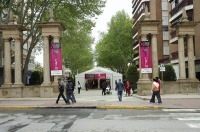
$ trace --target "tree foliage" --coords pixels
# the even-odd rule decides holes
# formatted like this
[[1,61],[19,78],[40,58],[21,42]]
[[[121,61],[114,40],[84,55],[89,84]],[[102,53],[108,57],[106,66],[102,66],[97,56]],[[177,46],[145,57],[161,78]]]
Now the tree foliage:
[[[175,71],[173,67],[171,66],[173,65],[165,65],[165,71],[163,73],[163,81],[176,81],[177,79]],[[162,78],[162,74],[160,71],[159,76],[161,78]]]
[[110,22],[108,25],[108,32],[106,33],[101,33],[101,38],[96,47],[96,53],[95,55],[97,63],[98,66],[107,67],[117,71],[123,74],[125,74],[127,67],[127,66],[131,59],[132,51],[131,45],[132,43],[132,19],[126,14],[124,10],[117,12],[115,16],[112,17]]
[[[27,27],[27,31],[24,33],[27,39],[23,40],[23,44],[24,44],[31,40],[25,62],[23,66],[23,82],[25,82],[26,73],[28,69],[29,60],[33,49],[36,48],[41,51],[41,31],[36,27],[38,22],[44,21],[48,21],[49,17],[49,9],[52,8],[54,9],[55,17],[56,21],[63,23],[67,30],[63,34],[64,37],[68,38],[63,41],[63,45],[68,44],[72,44],[74,39],[75,38],[70,38],[75,34],[76,38],[82,38],[83,36],[79,37],[78,35],[82,35],[85,34],[88,41],[88,43],[90,38],[89,34],[92,28],[96,24],[92,18],[102,13],[102,9],[105,5],[105,0],[17,0],[19,1],[11,0],[0,0],[0,15],[4,16],[0,18],[0,24],[7,24],[9,19],[9,14],[11,10],[13,12],[17,23]],[[76,61],[78,58],[79,62],[82,58],[81,57],[73,59],[71,57],[70,60]],[[84,53],[86,54],[90,54],[90,49],[88,49],[87,53],[83,52],[79,52],[82,54]],[[67,48],[64,48],[64,52],[68,52],[71,51]],[[80,64],[79,67],[83,67]],[[75,55],[72,56],[75,57]],[[0,38],[1,40],[1,35]],[[74,46],[69,46],[72,47]]]
[[42,77],[39,71],[34,71],[31,75],[30,79],[29,80],[29,84],[32,85],[41,85],[42,81]]

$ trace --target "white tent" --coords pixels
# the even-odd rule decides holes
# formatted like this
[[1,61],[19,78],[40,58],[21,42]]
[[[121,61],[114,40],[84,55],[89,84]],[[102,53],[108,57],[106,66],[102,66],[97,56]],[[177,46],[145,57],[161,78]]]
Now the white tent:
[[106,74],[106,79],[110,79],[111,84],[111,88],[114,89],[115,87],[115,83],[116,79],[118,82],[120,78],[122,81],[122,74],[118,73],[108,69],[109,68],[95,67],[94,68],[79,74],[75,75],[75,82],[76,88],[78,84],[78,80],[82,86],[82,88],[86,89],[85,88],[85,85],[84,85],[86,81],[85,76],[85,74]]

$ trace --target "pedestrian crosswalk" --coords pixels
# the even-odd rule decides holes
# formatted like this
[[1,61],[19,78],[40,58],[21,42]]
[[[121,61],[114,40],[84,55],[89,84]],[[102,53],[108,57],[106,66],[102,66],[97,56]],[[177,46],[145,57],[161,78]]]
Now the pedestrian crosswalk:
[[55,132],[60,132],[67,131],[69,127],[64,127],[70,125],[75,121],[77,116],[75,115],[66,116],[64,115],[51,115],[47,116],[39,115],[34,115],[23,113],[19,114],[0,114],[0,132],[11,132],[9,131],[18,132]]
[[[195,132],[200,132],[200,114],[199,109],[161,109],[163,110],[151,111],[146,111],[145,115],[143,110],[140,114],[139,110],[129,111],[125,111],[120,114],[118,113],[124,110],[118,110],[105,114],[105,111],[99,110],[92,111],[92,112],[83,118],[78,114],[49,114],[45,113],[45,111],[41,114],[33,113],[35,114],[27,113],[0,113],[0,132],[30,132],[28,131],[35,132],[62,132],[66,131],[75,132],[82,132],[95,130],[95,132],[110,131],[116,131],[119,129],[124,130],[124,132],[129,132],[136,131],[140,132],[150,130],[149,132],[152,132],[157,129],[161,128],[159,132],[169,132],[165,130],[167,129],[178,132],[182,132],[181,130],[185,130],[183,132],[188,132],[186,131]],[[98,125],[103,125],[103,123],[105,127],[101,127]],[[129,128],[125,128],[128,124]],[[131,112],[128,115],[127,112]],[[121,125],[116,125],[116,123]],[[145,127],[142,126],[145,124]],[[79,131],[84,130],[86,131]]]
[[[200,109],[162,109],[162,111],[168,112],[172,112],[174,113],[169,113],[169,114],[174,116],[175,118],[173,119],[176,119],[180,121],[183,121],[185,124],[186,125],[191,128],[197,129],[200,129],[200,113]],[[195,123],[198,121],[199,123]],[[200,131],[200,130],[197,130],[199,131]],[[180,112],[182,113],[179,113]]]

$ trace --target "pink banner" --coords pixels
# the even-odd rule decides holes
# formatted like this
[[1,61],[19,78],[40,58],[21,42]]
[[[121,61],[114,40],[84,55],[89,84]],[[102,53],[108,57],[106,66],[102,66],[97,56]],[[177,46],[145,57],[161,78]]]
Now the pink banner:
[[142,73],[152,73],[152,65],[151,50],[149,41],[141,41],[140,44],[140,55],[141,63]]
[[50,53],[50,57],[51,61],[50,59],[51,67],[51,75],[62,75],[62,57],[61,44],[59,43],[52,43],[51,46]]
[[106,74],[95,74],[95,79],[106,79]]
[[85,74],[85,79],[90,79],[88,78],[93,79],[106,79],[106,73],[102,74]]

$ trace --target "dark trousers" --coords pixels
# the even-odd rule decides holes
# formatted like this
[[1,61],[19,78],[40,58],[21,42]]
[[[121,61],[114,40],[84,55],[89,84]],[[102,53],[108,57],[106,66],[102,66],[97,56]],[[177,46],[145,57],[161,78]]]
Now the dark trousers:
[[74,101],[76,104],[76,99],[74,94],[74,90],[72,93],[73,102]]
[[102,88],[102,95],[106,95],[106,88]]
[[70,99],[72,103],[73,102],[74,103],[75,102],[72,96],[73,92],[74,91],[67,91],[66,95],[67,93],[67,100],[68,104],[70,101],[69,101]]
[[118,91],[117,93],[119,101],[122,101],[122,97],[123,91]]
[[56,102],[57,104],[60,98],[61,96],[65,102],[66,104],[67,102],[67,101],[63,93],[65,92],[63,91],[61,91],[61,93],[60,91]]
[[162,103],[160,95],[160,91],[153,91],[152,96],[150,100],[150,102],[155,103],[155,95],[157,97],[158,101],[158,103]]
[[80,94],[80,89],[82,88],[78,88],[78,94]]

